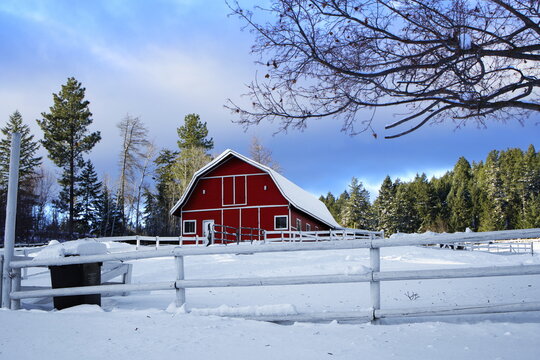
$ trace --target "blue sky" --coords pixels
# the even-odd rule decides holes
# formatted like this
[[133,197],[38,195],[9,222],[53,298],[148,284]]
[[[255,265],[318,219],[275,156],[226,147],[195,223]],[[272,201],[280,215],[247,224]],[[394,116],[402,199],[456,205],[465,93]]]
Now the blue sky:
[[[330,119],[312,123],[304,132],[275,133],[279,125],[267,123],[245,130],[230,121],[235,118],[223,106],[228,98],[240,101],[246,85],[257,74],[256,58],[249,53],[254,36],[247,31],[241,31],[242,25],[238,19],[226,16],[229,12],[223,0],[93,1],[30,1],[3,0],[0,5],[0,125],[4,123],[15,109],[19,110],[38,138],[42,135],[35,122],[52,104],[52,92],[58,92],[68,77],[73,76],[85,86],[94,121],[93,129],[102,131],[102,140],[89,155],[102,176],[114,178],[117,172],[116,156],[119,151],[119,136],[116,125],[127,113],[141,118],[149,127],[149,135],[161,148],[175,148],[177,139],[176,130],[187,113],[200,113],[214,139],[216,154],[229,148],[248,155],[251,137],[255,135],[269,148],[289,179],[317,195],[330,191],[341,194],[353,176],[358,177],[373,194],[386,175],[408,179],[418,172],[426,172],[428,176],[439,175],[450,169],[460,156],[476,161],[484,159],[489,150],[516,147],[524,149],[531,143],[540,149],[540,115],[535,115],[525,121],[524,127],[517,123],[488,123],[488,129],[478,128],[473,124],[457,130],[452,123],[428,126],[408,136],[393,140],[375,139],[368,133],[352,137],[342,132],[340,121]],[[384,125],[396,119],[392,111],[378,112],[374,120],[375,130],[382,135]]]

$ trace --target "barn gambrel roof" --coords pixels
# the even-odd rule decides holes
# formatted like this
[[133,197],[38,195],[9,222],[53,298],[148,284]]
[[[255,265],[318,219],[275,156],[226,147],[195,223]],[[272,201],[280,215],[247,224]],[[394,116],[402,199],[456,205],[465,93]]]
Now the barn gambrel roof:
[[280,191],[283,196],[289,201],[291,205],[318,220],[333,228],[342,228],[335,220],[324,203],[323,203],[313,195],[292,182],[274,170],[234,151],[229,148],[213,160],[196,172],[192,178],[186,190],[180,199],[170,211],[171,215],[177,211],[185,202],[199,178],[231,156],[236,157],[252,165],[269,174]]

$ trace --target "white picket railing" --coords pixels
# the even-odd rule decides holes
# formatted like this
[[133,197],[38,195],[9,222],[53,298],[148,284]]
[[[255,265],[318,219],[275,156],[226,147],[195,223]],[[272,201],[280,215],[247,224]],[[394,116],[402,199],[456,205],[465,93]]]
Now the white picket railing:
[[520,254],[527,253],[534,254],[534,247],[532,242],[500,243],[502,242],[493,243],[487,242],[489,243],[479,243],[465,244],[463,245],[466,250],[473,251],[480,251],[493,253],[504,254]]
[[[358,240],[291,243],[268,243],[264,244],[203,247],[178,247],[110,254],[37,260],[14,260],[9,264],[14,276],[12,290],[10,294],[12,308],[19,308],[21,299],[41,297],[79,295],[102,293],[115,294],[139,291],[164,290],[176,290],[176,306],[182,306],[186,301],[185,288],[214,287],[272,286],[316,284],[370,282],[371,310],[338,313],[307,314],[251,317],[262,320],[275,321],[296,321],[345,320],[350,319],[375,321],[381,318],[440,315],[451,315],[527,311],[540,311],[540,302],[468,306],[436,307],[401,309],[381,309],[380,282],[385,281],[462,278],[498,276],[534,275],[540,274],[540,265],[529,265],[428,270],[380,271],[380,248],[385,247],[438,244],[441,242],[453,244],[473,241],[477,238],[489,238],[496,240],[540,237],[540,229],[530,229],[472,234],[447,234],[434,237],[420,236],[409,239],[377,239],[373,236],[369,239]],[[371,270],[363,274],[344,275],[346,274],[218,279],[184,279],[184,256],[192,256],[226,254],[250,254],[274,252],[338,250],[343,249],[364,249],[370,249]],[[124,261],[160,257],[174,257],[176,266],[176,278],[171,281],[124,285],[107,285],[54,289],[24,291],[20,290],[20,269],[29,267],[76,264],[120,260]]]

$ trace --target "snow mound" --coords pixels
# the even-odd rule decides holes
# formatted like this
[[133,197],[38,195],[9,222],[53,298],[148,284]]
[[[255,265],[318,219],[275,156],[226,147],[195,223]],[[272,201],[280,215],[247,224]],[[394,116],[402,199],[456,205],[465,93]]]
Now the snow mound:
[[41,259],[39,260],[58,258],[66,256],[71,256],[78,255],[82,256],[87,255],[92,255],[107,254],[107,245],[92,239],[82,239],[80,240],[70,241],[62,243],[54,242],[52,241],[38,253],[36,255],[33,259]]
[[104,312],[104,310],[98,305],[82,304],[84,305],[80,305],[71,307],[64,309],[58,311],[62,313],[77,314],[98,313]]
[[395,233],[390,236],[390,239],[399,239],[417,237],[429,237],[434,236],[441,235],[440,233],[430,232],[432,231],[427,231],[423,233]]
[[266,316],[289,315],[294,315],[298,313],[294,305],[290,304],[278,304],[276,305],[248,306],[236,307],[231,307],[226,305],[222,305],[217,308],[210,308],[192,309],[190,314],[208,316],[206,315],[229,316]]
[[115,252],[130,251],[135,250],[136,246],[134,245],[122,242],[106,241],[108,242],[102,242],[107,248],[109,252]]
[[369,273],[373,270],[369,267],[368,267],[361,265],[357,265],[359,266],[348,266],[344,274],[347,275],[360,275]]

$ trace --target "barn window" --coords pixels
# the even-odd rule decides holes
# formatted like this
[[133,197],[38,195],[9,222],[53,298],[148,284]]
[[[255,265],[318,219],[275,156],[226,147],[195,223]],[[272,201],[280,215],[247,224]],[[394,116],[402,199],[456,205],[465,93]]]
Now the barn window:
[[204,188],[202,191],[202,194],[206,194],[206,190]]
[[310,224],[306,224],[306,231],[309,231],[307,232],[311,231],[311,225]]
[[301,221],[300,219],[296,219],[296,229],[297,231],[301,231],[302,230],[301,227]]
[[196,232],[196,220],[184,220],[183,223],[183,234],[195,234]]
[[286,216],[276,216],[274,217],[275,221],[275,225],[274,226],[275,230],[287,230],[288,228],[288,217]]

